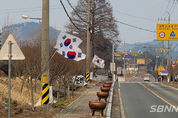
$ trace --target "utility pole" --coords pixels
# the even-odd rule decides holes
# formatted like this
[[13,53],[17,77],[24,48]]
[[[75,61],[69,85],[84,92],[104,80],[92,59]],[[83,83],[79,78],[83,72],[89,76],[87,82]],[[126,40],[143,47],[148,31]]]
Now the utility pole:
[[[47,75],[49,78],[49,0],[41,0],[43,1],[42,6],[42,32],[41,47],[41,69],[42,77],[44,76],[42,75]],[[49,80],[48,81],[49,83]]]
[[[41,77],[42,83],[50,84],[48,83],[50,82],[49,75],[49,0],[42,0],[42,32],[41,47]],[[46,104],[46,110],[48,110],[48,104]]]
[[[168,49],[167,62],[167,68],[170,64],[170,60],[171,58],[170,53],[171,53],[170,46],[170,42],[168,38]],[[168,82],[170,82],[170,74],[169,72],[167,78]],[[168,24],[170,24],[170,15],[168,11],[167,13],[169,14],[168,19]]]
[[88,0],[88,15],[87,28],[87,44],[86,57],[86,73],[90,71],[90,0]]
[[125,54],[125,40],[124,42],[124,81],[126,81],[126,67]]

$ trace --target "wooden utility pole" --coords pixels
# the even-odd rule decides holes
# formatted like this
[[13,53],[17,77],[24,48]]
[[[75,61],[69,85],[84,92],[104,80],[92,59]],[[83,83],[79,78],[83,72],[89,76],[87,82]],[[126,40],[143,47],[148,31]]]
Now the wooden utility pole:
[[88,0],[88,14],[87,27],[87,44],[86,57],[86,72],[89,72],[90,70],[90,0]]
[[[42,88],[42,104],[46,103],[45,104],[44,108],[48,111],[48,105],[49,99],[49,95],[44,94],[43,91],[43,87],[44,87],[48,88],[49,86],[50,79],[49,78],[49,0],[42,0],[42,31],[41,48],[41,72]],[[45,92],[48,94],[49,94],[49,88],[48,91]]]
[[[47,75],[48,78],[49,76],[49,0],[43,0],[42,7],[42,32],[41,47],[41,69],[42,77],[44,76],[42,75]],[[48,81],[49,83],[49,78]]]

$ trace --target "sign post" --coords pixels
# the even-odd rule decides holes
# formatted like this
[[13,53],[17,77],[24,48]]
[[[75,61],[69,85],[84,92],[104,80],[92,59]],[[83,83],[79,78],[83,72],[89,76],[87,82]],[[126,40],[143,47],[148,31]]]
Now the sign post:
[[7,39],[3,45],[0,51],[0,60],[7,60],[8,62],[8,78],[9,82],[8,89],[8,118],[11,118],[11,64],[12,60],[24,60],[25,58],[25,57],[19,47],[12,34],[9,34],[8,38]]
[[162,41],[169,41],[178,40],[178,24],[157,24],[157,40]]
[[9,87],[8,91],[9,95],[8,96],[8,118],[12,117],[11,116],[11,67],[12,53],[12,43],[13,42],[9,41],[9,58],[8,62],[9,60],[8,65],[8,78],[9,82],[8,89]]

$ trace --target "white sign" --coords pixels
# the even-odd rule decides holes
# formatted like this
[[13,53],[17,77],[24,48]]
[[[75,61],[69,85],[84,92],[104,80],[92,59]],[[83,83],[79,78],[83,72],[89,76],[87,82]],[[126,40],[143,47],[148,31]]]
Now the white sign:
[[116,71],[115,67],[115,63],[110,63],[110,71],[112,72]]
[[49,89],[49,104],[53,104],[53,93],[52,86],[50,86]]
[[18,45],[16,41],[15,40],[15,39],[12,34],[9,34],[9,35],[7,39],[3,45],[0,51],[0,60],[9,60],[9,44],[10,40],[12,44],[12,60],[24,60],[25,58],[25,57]]
[[94,79],[93,78],[93,72],[90,72],[90,80]]

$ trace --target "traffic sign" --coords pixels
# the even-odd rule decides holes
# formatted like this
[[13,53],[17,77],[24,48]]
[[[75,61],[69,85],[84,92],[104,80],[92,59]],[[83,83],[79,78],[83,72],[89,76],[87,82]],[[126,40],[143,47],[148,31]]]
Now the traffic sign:
[[145,59],[143,58],[138,58],[137,60],[137,64],[145,64]]
[[116,71],[115,67],[115,63],[110,63],[110,71],[112,72]]
[[138,55],[138,52],[132,52],[129,54],[134,55]]
[[165,51],[167,49],[165,48],[158,48],[159,51]]
[[3,45],[0,51],[0,60],[9,60],[9,43],[12,43],[12,60],[24,60],[25,58],[25,57],[18,45],[16,41],[15,40],[15,39],[12,34],[9,34],[8,38],[7,39]]
[[49,104],[49,84],[47,83],[42,83],[42,104]]
[[168,40],[178,40],[178,24],[157,24],[157,40],[163,41]]
[[163,66],[159,66],[158,69],[158,75],[161,75],[161,71],[165,70],[164,69],[164,67]]
[[124,53],[122,52],[117,52],[116,51],[115,56],[120,56]]
[[86,81],[87,83],[90,79],[90,73],[88,71],[86,74]]

